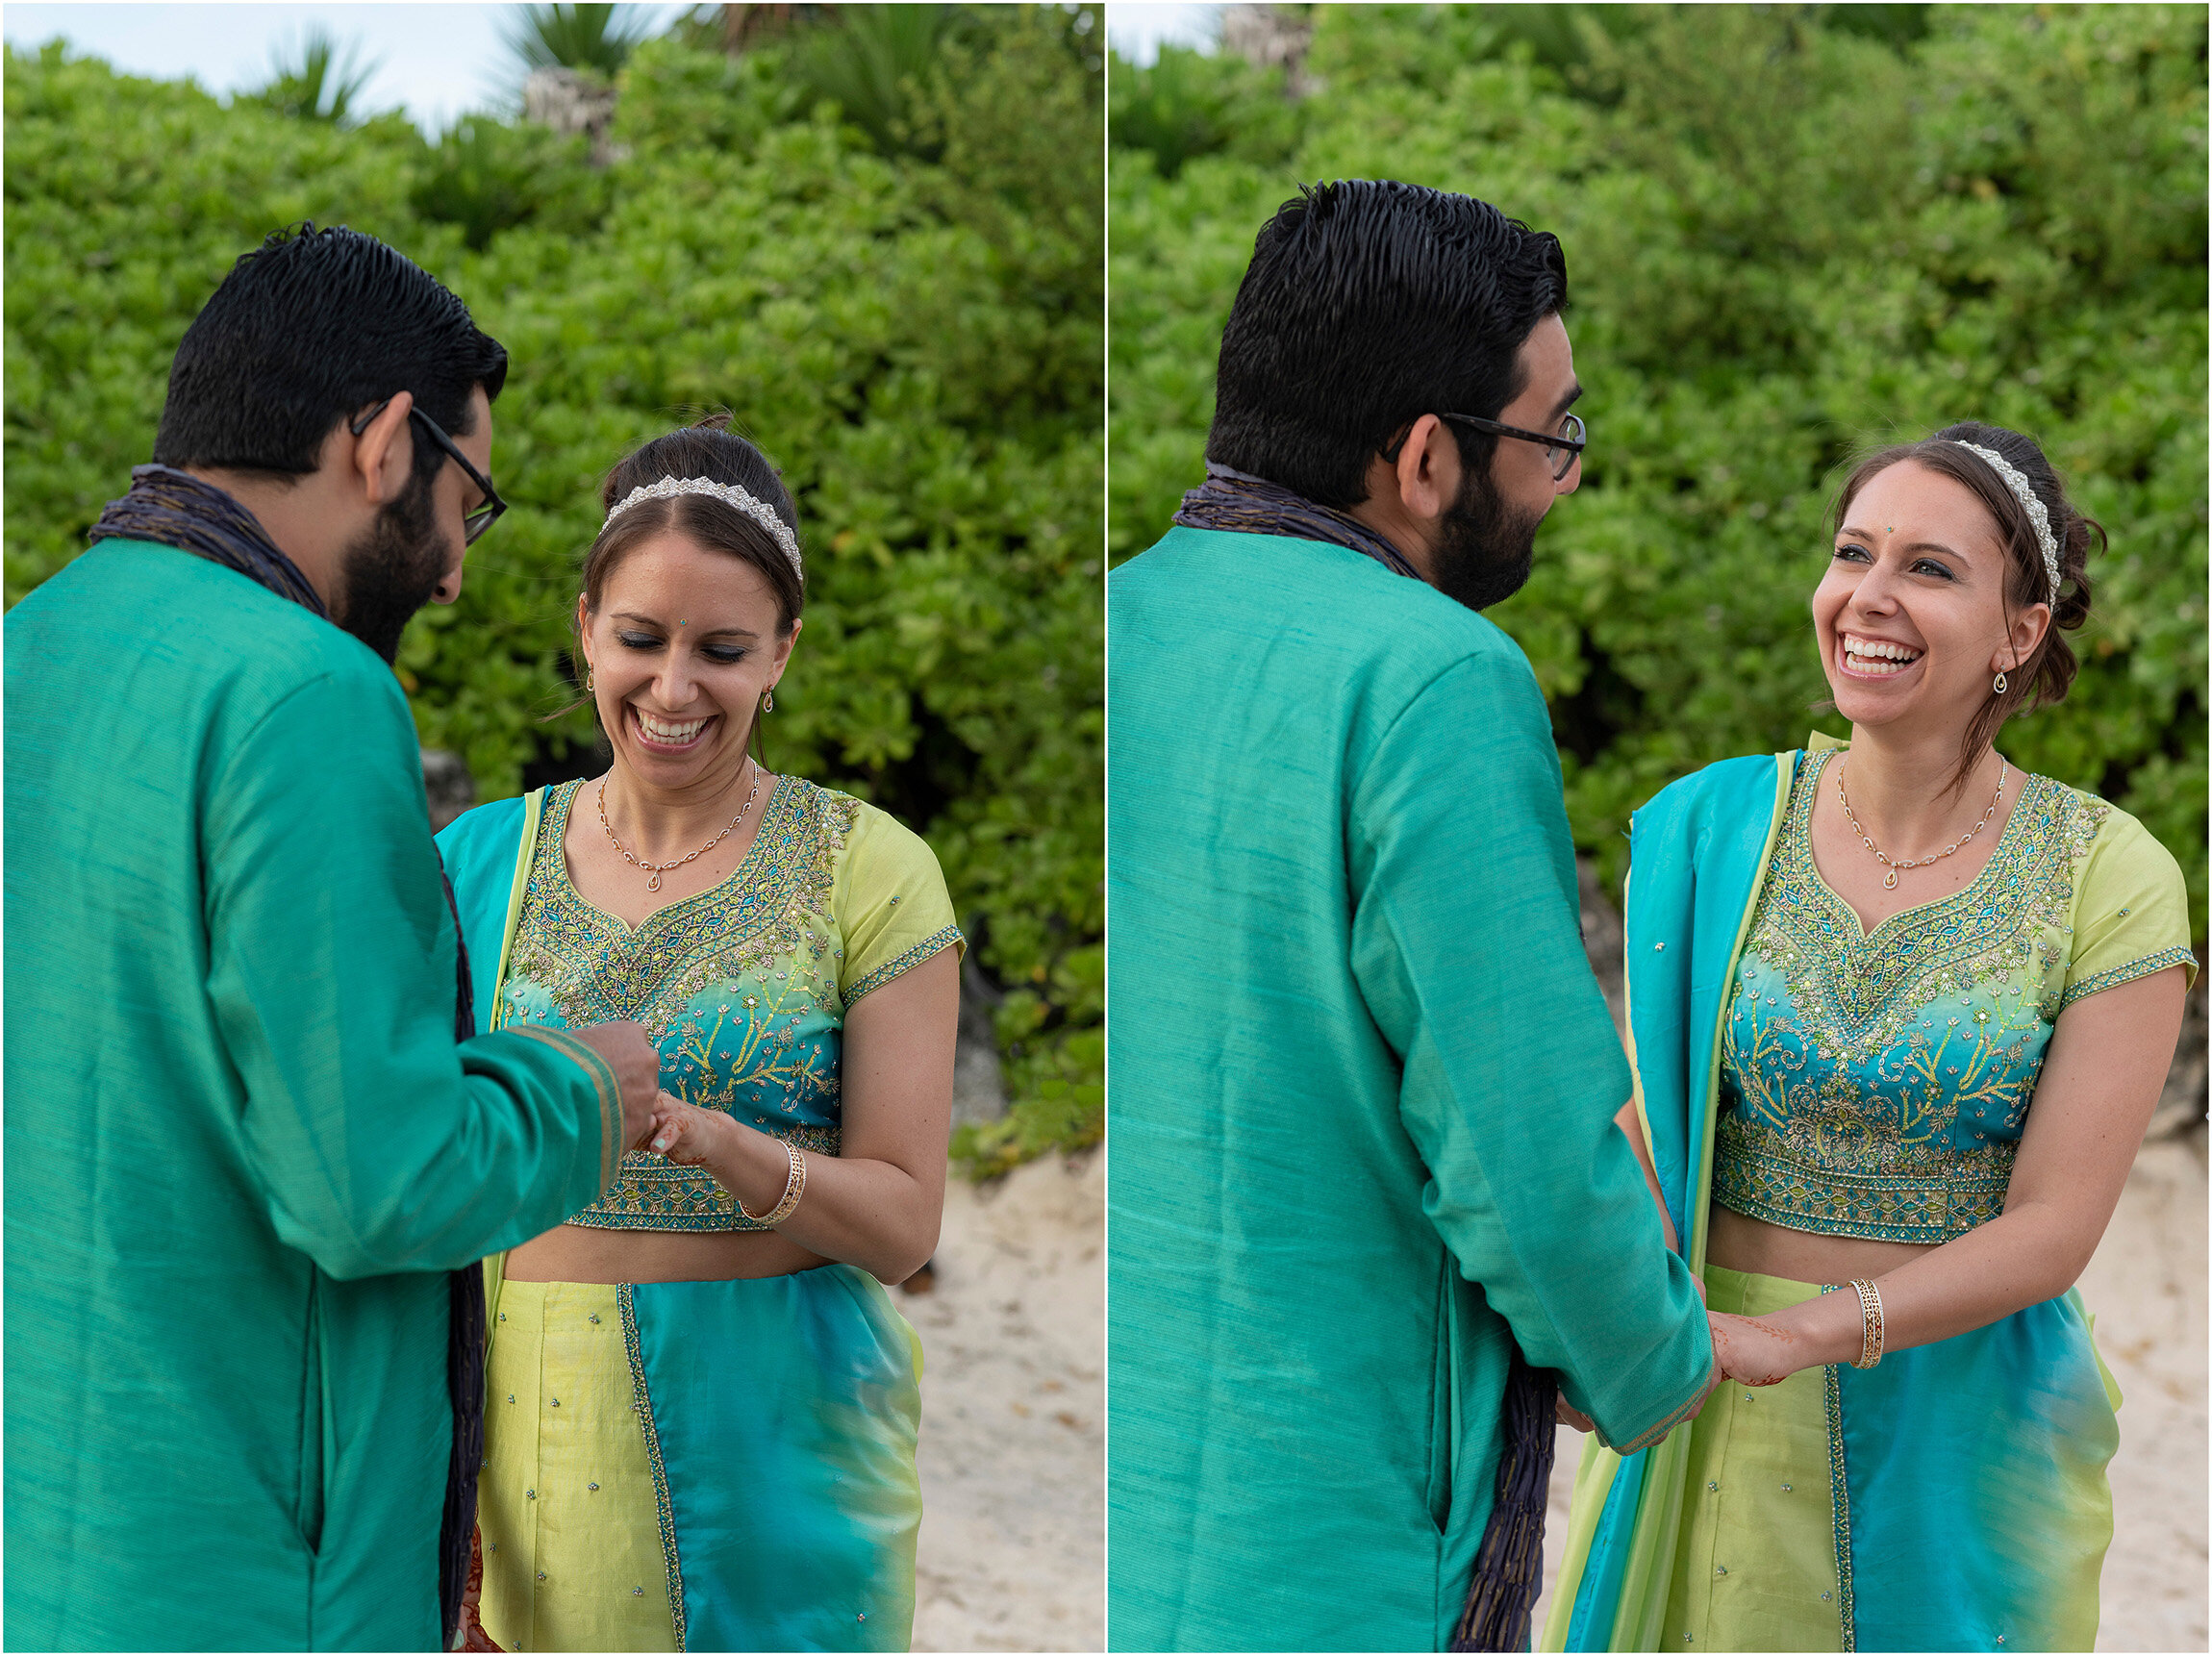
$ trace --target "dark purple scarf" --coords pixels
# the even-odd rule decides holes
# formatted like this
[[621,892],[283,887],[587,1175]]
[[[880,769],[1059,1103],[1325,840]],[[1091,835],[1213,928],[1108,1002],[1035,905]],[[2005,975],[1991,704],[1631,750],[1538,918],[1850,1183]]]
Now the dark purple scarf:
[[[1494,1503],[1474,1563],[1464,1607],[1447,1647],[1451,1651],[1519,1651],[1527,1649],[1533,1607],[1542,1588],[1544,1536],[1554,1450],[1556,1376],[1529,1367],[1516,1342],[1501,1404],[1500,1454]],[[1202,530],[1281,536],[1336,544],[1362,553],[1402,576],[1420,578],[1397,548],[1366,525],[1341,511],[1313,502],[1275,483],[1209,461],[1206,483],[1185,495],[1173,522]]]
[[[257,518],[230,493],[180,470],[157,464],[135,467],[128,495],[109,502],[88,539],[122,539],[172,546],[228,567],[327,620],[329,610],[298,566],[274,543]],[[440,1606],[446,1643],[460,1627],[462,1598],[470,1567],[479,1470],[483,1461],[486,1306],[481,1267],[474,1266],[450,1273],[447,1380],[454,1427],[440,1531]],[[467,961],[452,889],[441,868],[445,898],[454,916],[458,961],[455,1040],[467,1041],[477,1034]]]
[[328,607],[295,564],[273,541],[254,514],[229,493],[185,472],[157,463],[133,468],[130,492],[109,503],[87,538],[93,542],[113,538],[169,545],[228,567],[327,620]]
[[1221,532],[1284,536],[1340,545],[1369,556],[1399,575],[1420,579],[1414,567],[1386,539],[1345,513],[1314,502],[1278,484],[1209,461],[1206,483],[1186,493],[1172,521],[1183,526]]

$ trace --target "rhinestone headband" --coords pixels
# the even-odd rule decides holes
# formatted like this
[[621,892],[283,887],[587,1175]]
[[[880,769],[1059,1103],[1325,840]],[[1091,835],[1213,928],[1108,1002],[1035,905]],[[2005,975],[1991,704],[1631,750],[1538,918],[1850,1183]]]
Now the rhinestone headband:
[[718,499],[767,529],[803,582],[803,565],[795,534],[769,506],[742,487],[717,483],[706,478],[664,478],[650,485],[639,486],[609,511],[606,521],[610,523],[619,514],[642,501],[697,493]]
[[2049,582],[2049,600],[2055,605],[2060,584],[2060,564],[2055,540],[2045,505],[2033,491],[2026,477],[1996,451],[1988,447],[1956,439],[1947,439],[1976,454],[1992,466],[2027,512],[2036,532]]

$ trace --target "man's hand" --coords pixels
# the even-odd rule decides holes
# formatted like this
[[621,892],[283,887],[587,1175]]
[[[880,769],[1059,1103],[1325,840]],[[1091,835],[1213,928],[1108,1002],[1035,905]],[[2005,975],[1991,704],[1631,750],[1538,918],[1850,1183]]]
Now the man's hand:
[[638,1022],[616,1021],[571,1030],[571,1034],[591,1046],[613,1069],[618,1086],[622,1114],[622,1147],[625,1151],[641,1148],[651,1130],[660,1089],[660,1054]]

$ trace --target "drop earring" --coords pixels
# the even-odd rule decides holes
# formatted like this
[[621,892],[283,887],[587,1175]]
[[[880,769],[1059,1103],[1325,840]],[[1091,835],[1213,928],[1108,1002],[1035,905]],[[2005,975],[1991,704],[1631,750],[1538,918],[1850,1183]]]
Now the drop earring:
[[1993,694],[1999,696],[2004,695],[2008,689],[2008,678],[2006,673],[2000,669],[1995,676],[1993,683]]
[[765,714],[773,712],[773,704],[772,688],[764,691],[761,703],[761,711]]

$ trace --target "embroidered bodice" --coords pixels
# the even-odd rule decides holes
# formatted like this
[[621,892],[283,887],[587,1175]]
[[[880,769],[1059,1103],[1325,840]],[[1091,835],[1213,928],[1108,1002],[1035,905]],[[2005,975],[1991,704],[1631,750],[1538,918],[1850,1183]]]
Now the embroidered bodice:
[[[589,903],[573,888],[562,847],[579,782],[549,790],[496,1005],[498,1022],[576,1027],[618,1018],[639,1021],[662,1051],[662,1087],[688,1103],[717,1110],[808,1149],[836,1155],[842,1139],[841,1059],[844,1015],[859,998],[961,940],[936,862],[926,844],[881,812],[845,795],[784,775],[767,799],[755,841],[728,881],[652,914],[635,929]],[[705,1171],[635,1151],[623,1157],[616,1185],[568,1222],[603,1228],[718,1231],[758,1229]]]
[[1973,882],[1951,897],[1903,910],[1866,934],[1856,914],[1820,876],[1811,852],[1811,810],[1829,753],[1810,753],[1799,762],[1775,850],[1753,911],[1722,1032],[1712,1198],[1732,1210],[1796,1230],[1932,1244],[1959,1236],[1999,1213],[2052,1029],[2064,1008],[2084,995],[2192,960],[2184,891],[2174,860],[2124,812],[2044,777],[2026,775],[2001,840]]

